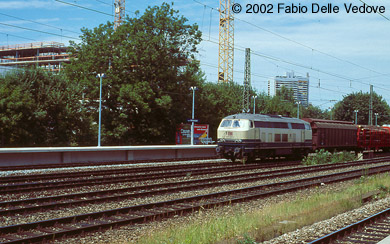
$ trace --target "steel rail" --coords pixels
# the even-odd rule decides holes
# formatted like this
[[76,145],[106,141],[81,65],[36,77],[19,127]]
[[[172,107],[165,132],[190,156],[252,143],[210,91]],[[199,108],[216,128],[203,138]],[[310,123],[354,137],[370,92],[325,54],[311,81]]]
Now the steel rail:
[[[17,213],[25,213],[35,211],[40,211],[44,209],[50,209],[62,207],[78,205],[112,201],[118,201],[124,199],[130,199],[145,196],[170,193],[182,191],[187,191],[202,188],[209,188],[222,185],[233,184],[263,180],[271,178],[277,178],[322,171],[344,168],[355,166],[350,162],[349,164],[332,164],[316,166],[309,166],[301,168],[285,169],[263,172],[243,174],[195,180],[155,184],[146,185],[108,190],[62,195],[12,201],[0,202],[0,207],[8,209],[0,210],[0,215],[7,216]],[[354,164],[361,165],[359,161]],[[74,201],[68,201],[74,199]]]
[[[66,181],[50,182],[27,183],[0,185],[0,195],[15,193],[29,192],[41,190],[47,190],[74,187],[78,187],[89,186],[99,184],[110,184],[130,181],[134,182],[139,181],[152,180],[166,178],[184,177],[189,175],[194,176],[216,173],[220,173],[258,169],[267,168],[271,165],[256,164],[252,165],[242,165],[241,164],[228,167],[222,167],[224,166],[213,168],[197,170],[191,169],[181,171],[179,170],[174,170],[150,174],[129,175],[121,176],[116,176],[113,178],[104,178],[100,177],[96,178],[82,179]],[[355,163],[366,164],[374,162],[385,162],[390,160],[390,157],[386,158],[382,158],[348,162],[346,163],[355,164]],[[272,164],[273,167],[282,167],[291,165],[291,163],[284,164]],[[316,167],[323,167],[321,164]],[[345,163],[338,163],[341,164],[347,164]]]
[[[244,188],[233,190],[167,201],[152,203],[92,213],[60,218],[10,226],[0,227],[0,237],[7,240],[2,243],[15,243],[40,242],[70,235],[76,235],[82,233],[115,227],[127,224],[131,224],[163,218],[177,214],[183,214],[202,209],[231,204],[288,192],[319,185],[322,183],[330,183],[354,179],[366,175],[376,174],[390,171],[390,165],[367,168],[366,170],[356,170],[345,172],[296,180],[275,184],[270,184]],[[272,186],[276,187],[278,189],[272,189]],[[54,227],[57,229],[49,229]]]
[[[80,187],[101,184],[109,184],[133,181],[131,182],[143,181],[167,178],[172,178],[203,175],[220,173],[233,172],[258,169],[268,168],[268,165],[254,164],[256,165],[237,165],[230,167],[222,167],[202,169],[173,170],[171,170],[164,172],[158,172],[150,174],[138,174],[118,176],[108,178],[100,177],[95,177],[88,179],[80,179],[68,181],[44,182],[0,185],[0,195],[3,194],[29,192],[40,190],[45,190],[75,187]],[[287,166],[279,164],[274,166],[275,167]]]
[[[355,231],[361,230],[364,227],[377,221],[390,216],[390,208],[387,209],[382,211],[376,214],[357,222],[338,230],[331,233],[327,235],[310,242],[310,244],[326,244],[340,239],[344,237],[349,235]],[[390,230],[387,231],[390,233]]]
[[64,172],[60,173],[38,174],[33,174],[13,176],[8,176],[0,177],[0,183],[6,183],[13,182],[11,183],[20,182],[24,182],[36,180],[45,180],[67,178],[76,178],[86,176],[101,176],[113,174],[118,174],[141,173],[146,173],[162,171],[167,170],[175,170],[193,168],[197,168],[216,167],[225,167],[227,168],[236,166],[238,165],[228,165],[224,163],[199,163],[195,164],[169,165],[142,167],[127,168],[113,169],[91,170],[87,170],[79,172]]

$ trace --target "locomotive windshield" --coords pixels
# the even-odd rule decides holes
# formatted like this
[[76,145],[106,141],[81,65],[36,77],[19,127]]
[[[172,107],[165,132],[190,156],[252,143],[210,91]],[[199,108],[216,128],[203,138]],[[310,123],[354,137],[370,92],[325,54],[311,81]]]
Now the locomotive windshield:
[[231,127],[232,121],[233,120],[223,120],[223,121],[220,126],[221,127]]
[[240,121],[236,120],[233,122],[233,128],[237,128],[241,127],[240,124],[241,124]]
[[220,126],[221,127],[227,127],[238,128],[242,127],[242,122],[238,120],[223,120]]

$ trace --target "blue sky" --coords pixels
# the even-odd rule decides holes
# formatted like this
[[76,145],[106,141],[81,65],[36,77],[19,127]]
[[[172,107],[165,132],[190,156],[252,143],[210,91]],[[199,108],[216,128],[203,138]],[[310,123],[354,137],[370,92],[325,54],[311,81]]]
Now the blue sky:
[[[305,76],[308,72],[310,76],[309,102],[324,109],[334,106],[334,100],[340,100],[347,94],[360,91],[368,92],[370,83],[374,86],[374,90],[390,104],[390,0],[363,0],[369,5],[386,7],[384,15],[363,13],[346,13],[344,4],[362,6],[361,0],[293,0],[250,0],[236,0],[243,8],[243,12],[235,15],[235,34],[234,81],[242,85],[244,76],[244,49],[248,47],[252,50],[251,59],[252,87],[258,91],[267,91],[268,80],[277,75],[283,75],[288,71],[293,71],[298,75]],[[114,21],[113,0],[4,0],[0,0],[0,46],[43,41],[55,41],[67,44],[69,40],[77,41],[81,27],[92,28],[108,21]],[[208,81],[216,82],[218,61],[218,40],[219,0],[179,0],[174,2],[174,7],[192,23],[197,23],[203,34],[204,41],[200,44],[198,58]],[[136,9],[142,12],[149,5],[160,5],[163,1],[158,0],[152,1],[126,0],[126,13],[132,17]],[[260,14],[245,14],[247,4],[272,4],[274,13]],[[293,13],[277,12],[277,7],[280,2],[289,7],[292,3],[309,8],[307,13]],[[311,13],[311,7],[314,2],[323,5],[331,4],[340,8],[339,13]],[[96,10],[92,11],[84,8]]]

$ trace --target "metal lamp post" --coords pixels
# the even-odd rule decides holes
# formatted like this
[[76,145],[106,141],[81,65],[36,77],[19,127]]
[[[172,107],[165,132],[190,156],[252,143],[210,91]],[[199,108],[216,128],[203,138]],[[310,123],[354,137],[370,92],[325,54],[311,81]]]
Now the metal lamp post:
[[330,120],[334,119],[333,118],[333,110],[332,112],[333,108],[334,107],[329,107],[330,113]]
[[299,101],[295,103],[298,105],[297,110],[297,118],[299,119],[300,110],[300,106],[301,102]]
[[378,124],[377,123],[377,119],[379,114],[378,113],[374,113],[375,117],[375,123],[376,127]]
[[191,89],[193,93],[192,106],[192,117],[191,134],[191,145],[194,145],[194,113],[195,97],[195,90],[197,90],[197,87],[196,86],[192,86],[191,88],[190,86],[190,91]]
[[253,114],[255,114],[256,106],[256,100],[257,96],[252,96],[254,105],[253,110]]
[[357,125],[357,113],[360,111],[358,110],[354,110],[355,114],[355,125]]
[[106,77],[104,73],[99,73],[101,74],[97,74],[97,78],[100,78],[100,87],[99,104],[99,120],[98,137],[98,147],[102,146],[101,145],[101,109],[102,93],[102,79]]

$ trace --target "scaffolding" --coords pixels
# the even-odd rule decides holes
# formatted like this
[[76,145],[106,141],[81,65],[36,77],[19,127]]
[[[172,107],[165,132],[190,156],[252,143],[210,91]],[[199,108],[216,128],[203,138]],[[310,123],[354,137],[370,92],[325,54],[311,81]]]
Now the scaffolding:
[[17,68],[23,68],[27,67],[36,66],[52,72],[57,72],[61,71],[63,63],[70,63],[69,55],[67,52],[67,47],[63,43],[55,42],[35,42],[33,43],[18,44],[14,45],[0,46],[0,67]]

